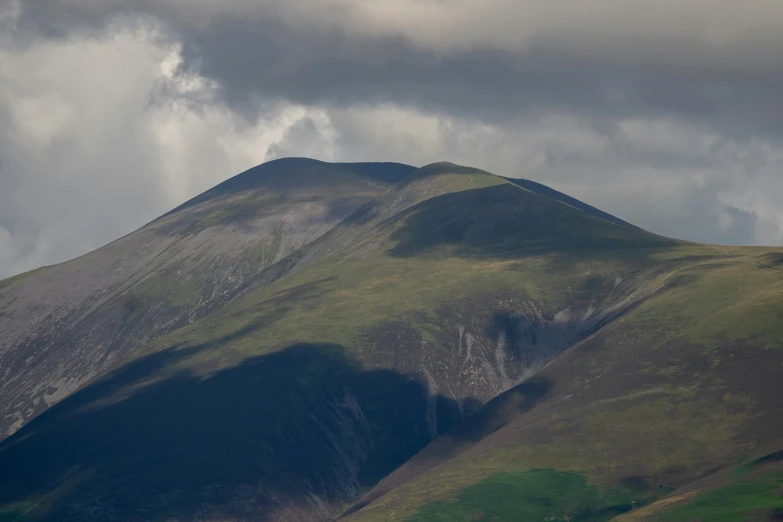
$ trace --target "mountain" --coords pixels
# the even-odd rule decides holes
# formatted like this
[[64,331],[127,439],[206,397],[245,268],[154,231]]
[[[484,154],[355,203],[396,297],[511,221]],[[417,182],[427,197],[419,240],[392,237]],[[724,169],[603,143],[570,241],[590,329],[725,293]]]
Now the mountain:
[[393,183],[403,178],[415,168],[398,164],[331,164],[300,158],[272,161],[236,176],[188,202],[137,231],[80,258],[59,265],[47,267],[0,282],[0,402],[0,436],[15,432],[28,420],[65,397],[96,376],[127,361],[135,349],[162,334],[192,322],[223,305],[267,267],[322,234]]
[[[175,261],[193,269],[182,280],[157,271],[165,289],[138,309],[145,320],[133,324],[133,337],[115,328],[95,343],[79,329],[51,330],[49,344],[13,345],[14,361],[22,361],[26,350],[52,359],[60,374],[43,366],[38,374],[20,364],[10,374],[13,382],[85,376],[0,445],[0,491],[0,520],[275,520],[525,520],[694,519],[715,520],[723,501],[764,521],[779,506],[783,356],[783,253],[772,249],[700,245],[657,236],[543,186],[445,162],[418,168],[390,165],[335,165],[296,159],[265,164],[205,193],[133,234],[76,261],[70,272],[49,273],[55,266],[1,284],[0,300],[27,299],[1,327],[13,333],[26,313],[44,325],[35,309],[60,317],[40,303],[72,274],[106,271],[111,254],[124,260],[150,237],[190,245]],[[96,321],[118,321],[110,312],[125,295],[150,295],[132,289],[101,302],[94,300],[112,280],[105,276],[81,299]],[[252,230],[263,254],[235,254],[220,261],[199,252],[228,252]],[[234,271],[245,274],[217,292],[186,282],[197,277],[211,284]],[[236,269],[259,258],[255,269]],[[145,287],[133,278],[129,288]]]

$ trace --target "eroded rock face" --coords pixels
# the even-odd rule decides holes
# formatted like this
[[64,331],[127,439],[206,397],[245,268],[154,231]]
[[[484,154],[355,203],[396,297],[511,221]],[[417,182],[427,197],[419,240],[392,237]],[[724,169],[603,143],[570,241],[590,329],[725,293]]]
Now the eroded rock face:
[[[545,314],[536,302],[524,296],[503,295],[483,296],[441,307],[433,317],[422,317],[418,320],[440,332],[434,339],[425,339],[419,330],[404,322],[385,323],[365,334],[363,351],[368,365],[374,368],[391,368],[410,375],[418,375],[419,380],[426,385],[432,397],[442,395],[454,400],[462,417],[531,376],[562,352],[590,335],[603,325],[627,311],[658,288],[653,276],[634,282],[616,278],[602,286],[611,290],[606,294],[572,302],[554,313]],[[427,411],[431,439],[442,433],[434,420],[438,417],[434,411]]]

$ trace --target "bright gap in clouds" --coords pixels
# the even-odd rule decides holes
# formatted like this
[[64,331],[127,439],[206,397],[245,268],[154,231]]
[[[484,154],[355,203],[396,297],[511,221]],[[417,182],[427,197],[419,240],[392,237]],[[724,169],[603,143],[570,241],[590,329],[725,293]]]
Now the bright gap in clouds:
[[621,116],[592,119],[563,108],[524,113],[498,121],[451,113],[447,109],[380,100],[336,105],[257,99],[260,116],[239,113],[219,95],[223,86],[192,68],[182,67],[182,46],[154,24],[119,19],[101,36],[70,36],[63,40],[41,39],[24,48],[8,44],[0,50],[0,278],[75,257],[131,231],[226,178],[266,160],[284,156],[307,156],[330,161],[396,161],[418,165],[446,159],[501,174],[538,180],[656,233],[692,240],[732,244],[783,244],[783,145],[772,137],[730,137],[704,124],[664,115]]

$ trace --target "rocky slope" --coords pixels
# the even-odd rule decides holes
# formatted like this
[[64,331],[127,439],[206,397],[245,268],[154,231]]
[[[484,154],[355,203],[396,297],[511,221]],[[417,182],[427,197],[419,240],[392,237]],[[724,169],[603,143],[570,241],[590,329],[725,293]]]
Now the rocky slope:
[[[52,407],[0,445],[0,468],[14,471],[0,478],[0,520],[264,520],[285,521],[350,519],[367,520],[603,520],[654,500],[776,440],[782,405],[773,391],[783,372],[780,254],[764,249],[731,249],[685,243],[650,234],[543,186],[442,162],[418,169],[358,206],[327,231],[314,234],[258,269],[200,318],[139,345],[116,368]],[[372,183],[395,181],[377,173]]]

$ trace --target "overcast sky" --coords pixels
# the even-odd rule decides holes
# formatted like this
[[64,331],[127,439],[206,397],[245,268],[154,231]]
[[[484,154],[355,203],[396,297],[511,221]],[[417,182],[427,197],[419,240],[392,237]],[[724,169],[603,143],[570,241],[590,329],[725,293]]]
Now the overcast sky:
[[278,156],[302,156],[341,161],[396,161],[418,165],[446,159],[504,175],[538,180],[654,232],[685,239],[724,244],[783,244],[783,0],[219,0],[0,0],[0,277],[71,258],[126,234],[176,205],[242,170]]

